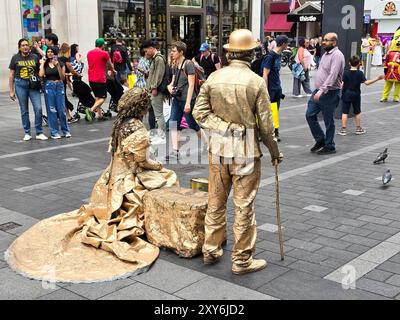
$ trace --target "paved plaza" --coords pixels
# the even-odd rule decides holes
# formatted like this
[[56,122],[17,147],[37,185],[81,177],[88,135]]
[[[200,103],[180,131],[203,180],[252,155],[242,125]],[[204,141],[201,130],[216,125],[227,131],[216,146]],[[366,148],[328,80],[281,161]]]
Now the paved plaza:
[[[122,280],[97,284],[45,284],[27,279],[13,272],[4,260],[4,252],[16,238],[40,220],[77,209],[88,200],[94,184],[109,162],[110,156],[106,152],[112,125],[112,121],[89,124],[83,120],[71,126],[72,138],[67,140],[22,142],[23,133],[18,105],[10,101],[7,94],[0,94],[0,299],[69,300],[75,299],[190,300],[208,299],[212,300],[339,299],[400,299],[400,103],[379,103],[383,82],[363,89],[363,113],[362,124],[368,134],[361,136],[355,136],[354,118],[349,121],[349,134],[344,137],[336,135],[337,155],[319,156],[309,152],[313,142],[305,117],[307,98],[291,98],[292,78],[285,70],[283,85],[286,97],[281,110],[281,147],[285,160],[280,168],[281,188],[281,209],[286,258],[280,262],[278,234],[276,230],[274,170],[269,161],[269,153],[264,149],[262,181],[256,204],[258,235],[256,257],[268,260],[268,267],[260,272],[243,276],[236,276],[231,273],[230,251],[232,247],[234,212],[231,200],[228,207],[228,241],[222,261],[212,266],[204,266],[200,257],[188,260],[180,258],[170,251],[162,250],[160,256],[148,273]],[[189,187],[191,177],[207,177],[207,164],[169,165],[177,173],[183,187]],[[381,165],[372,165],[373,160],[386,146],[389,150],[388,162]],[[388,187],[383,187],[380,178],[387,167],[395,178]],[[346,288],[346,279],[356,279],[354,288]],[[382,69],[372,69],[372,75],[381,74]],[[76,107],[76,98],[71,98]]]

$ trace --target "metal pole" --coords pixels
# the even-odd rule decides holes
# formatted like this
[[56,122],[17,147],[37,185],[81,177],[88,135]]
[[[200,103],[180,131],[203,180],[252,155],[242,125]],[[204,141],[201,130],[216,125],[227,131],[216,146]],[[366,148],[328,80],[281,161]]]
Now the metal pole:
[[299,45],[299,39],[300,27],[299,22],[297,22],[296,33],[296,47],[300,46]]
[[276,210],[277,216],[278,232],[280,247],[281,261],[284,261],[284,250],[283,241],[282,228],[280,210],[280,194],[279,185],[278,166],[278,160],[276,160],[275,165],[275,174],[276,194]]
[[320,35],[323,36],[322,34],[323,32],[323,7],[324,3],[323,0],[321,0],[320,4],[321,8],[321,13],[322,17],[321,15],[320,30]]
[[373,54],[369,53],[367,55],[366,70],[365,75],[367,79],[370,79],[372,63],[372,55]]

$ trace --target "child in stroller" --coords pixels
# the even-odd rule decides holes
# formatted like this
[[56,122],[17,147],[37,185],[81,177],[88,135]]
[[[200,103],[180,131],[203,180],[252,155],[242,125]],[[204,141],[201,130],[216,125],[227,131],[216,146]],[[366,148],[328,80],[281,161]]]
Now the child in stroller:
[[107,111],[111,114],[110,110],[116,112],[117,114],[117,106],[119,102],[120,99],[124,93],[124,88],[117,79],[116,79],[114,75],[113,77],[107,77],[107,92],[110,94],[111,98],[109,105],[109,111]]
[[[89,110],[95,103],[95,99],[92,94],[92,90],[89,85],[81,80],[73,80],[73,91],[77,97],[78,97],[79,101],[77,109],[79,113],[85,114],[85,120],[89,122],[93,122],[93,113]],[[113,117],[109,109],[107,112],[103,112],[105,117],[109,118]],[[79,114],[78,115],[80,118]]]

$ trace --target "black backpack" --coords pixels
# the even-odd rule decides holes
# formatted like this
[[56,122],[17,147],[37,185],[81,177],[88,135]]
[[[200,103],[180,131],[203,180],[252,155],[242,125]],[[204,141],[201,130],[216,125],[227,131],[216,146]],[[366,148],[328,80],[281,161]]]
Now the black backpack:
[[165,64],[165,70],[163,78],[161,83],[157,89],[157,91],[162,93],[166,95],[168,95],[170,94],[167,88],[170,83],[171,83],[172,79],[172,72],[171,68],[165,58],[160,54],[156,56],[158,56],[162,58]]
[[263,59],[265,57],[260,57],[262,58],[258,58],[252,62],[251,66],[251,70],[258,75],[262,77],[263,75],[262,69],[262,65]]

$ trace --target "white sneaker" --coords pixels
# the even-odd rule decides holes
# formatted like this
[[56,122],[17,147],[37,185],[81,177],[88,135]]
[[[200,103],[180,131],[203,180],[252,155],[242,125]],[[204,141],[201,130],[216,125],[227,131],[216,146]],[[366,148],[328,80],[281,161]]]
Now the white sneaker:
[[297,98],[302,98],[305,96],[301,95],[295,95],[292,97]]
[[61,139],[61,136],[58,134],[54,136],[51,136],[52,139],[55,140]]
[[39,140],[44,141],[48,140],[48,137],[46,136],[42,133],[36,136],[36,140]]
[[67,138],[71,138],[72,137],[71,133],[67,133],[67,135],[66,133],[64,137]]
[[23,139],[23,141],[28,141],[32,140],[32,137],[28,134],[26,134]]
[[311,97],[313,95],[311,94],[306,94],[307,97]]

